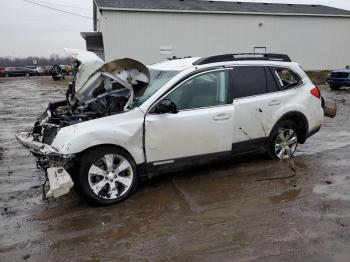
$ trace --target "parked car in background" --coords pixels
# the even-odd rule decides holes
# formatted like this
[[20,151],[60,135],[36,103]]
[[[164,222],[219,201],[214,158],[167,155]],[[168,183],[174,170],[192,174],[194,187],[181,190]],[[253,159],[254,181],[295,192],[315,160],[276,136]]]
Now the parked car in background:
[[348,68],[348,69],[332,71],[329,77],[328,81],[329,85],[332,90],[337,90],[341,88],[341,87],[350,86],[350,68]]
[[5,71],[5,77],[18,76],[26,76],[28,77],[32,75],[35,75],[35,71],[32,70],[25,67],[7,67]]
[[6,68],[4,67],[0,67],[0,77],[6,76],[5,75]]
[[33,74],[34,75],[39,75],[37,76],[42,75],[43,75],[44,69],[42,67],[38,66],[26,66],[25,68],[32,70]]
[[46,75],[47,76],[52,74],[50,73],[52,69],[52,66],[44,66],[43,69],[43,75]]

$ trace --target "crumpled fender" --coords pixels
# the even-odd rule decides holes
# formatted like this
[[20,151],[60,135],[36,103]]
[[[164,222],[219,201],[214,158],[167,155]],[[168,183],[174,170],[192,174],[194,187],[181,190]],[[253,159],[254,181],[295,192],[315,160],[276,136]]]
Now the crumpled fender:
[[136,108],[124,113],[102,118],[81,123],[70,126],[60,129],[52,144],[52,146],[58,149],[60,154],[68,155],[81,153],[87,149],[100,145],[112,144],[123,148],[131,154],[137,164],[144,162],[143,146],[143,128],[144,114],[140,109]]

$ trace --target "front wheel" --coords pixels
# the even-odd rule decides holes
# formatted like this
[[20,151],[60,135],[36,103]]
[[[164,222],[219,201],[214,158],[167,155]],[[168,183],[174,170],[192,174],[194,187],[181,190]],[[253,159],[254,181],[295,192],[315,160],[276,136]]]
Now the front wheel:
[[110,205],[124,200],[130,196],[135,190],[137,186],[138,180],[135,163],[128,153],[121,149],[111,146],[103,146],[90,151],[83,155],[80,160],[80,169],[76,179],[78,190],[92,205]]
[[275,128],[270,137],[269,142],[269,156],[274,159],[280,159],[280,160],[289,158],[293,156],[296,150],[298,143],[297,125],[293,121],[287,120],[285,121],[281,121]]

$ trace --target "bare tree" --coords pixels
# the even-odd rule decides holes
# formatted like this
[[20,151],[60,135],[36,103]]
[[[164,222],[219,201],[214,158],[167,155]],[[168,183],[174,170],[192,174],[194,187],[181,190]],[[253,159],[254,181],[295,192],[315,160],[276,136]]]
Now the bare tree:
[[0,66],[5,67],[15,67],[32,66],[35,59],[37,61],[37,65],[40,66],[51,66],[55,64],[69,64],[69,59],[65,57],[61,57],[57,54],[53,54],[48,57],[39,57],[41,58],[29,56],[29,57],[24,58],[12,57],[0,57]]

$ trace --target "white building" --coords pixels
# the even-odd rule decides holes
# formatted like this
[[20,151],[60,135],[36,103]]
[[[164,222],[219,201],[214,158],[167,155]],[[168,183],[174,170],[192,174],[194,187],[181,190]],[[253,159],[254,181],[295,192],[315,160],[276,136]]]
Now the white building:
[[250,52],[286,53],[295,61],[299,62],[305,70],[318,70],[342,68],[350,64],[350,11],[317,5],[277,4],[234,2],[224,2],[189,0],[94,0],[94,32],[88,33],[81,33],[87,42],[87,48],[96,52],[108,61],[117,58],[131,57],[149,64],[174,56],[180,57],[189,56],[207,56],[216,54]]

